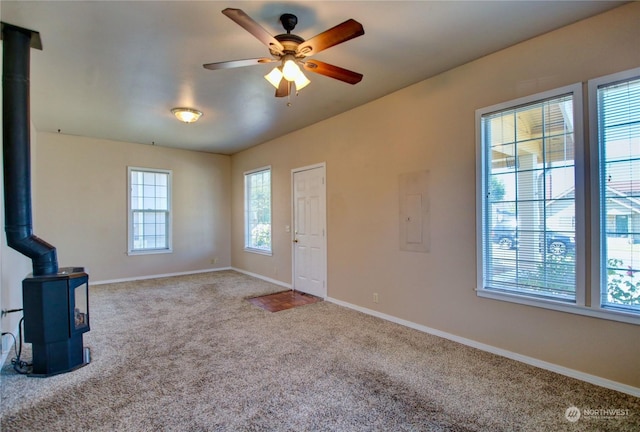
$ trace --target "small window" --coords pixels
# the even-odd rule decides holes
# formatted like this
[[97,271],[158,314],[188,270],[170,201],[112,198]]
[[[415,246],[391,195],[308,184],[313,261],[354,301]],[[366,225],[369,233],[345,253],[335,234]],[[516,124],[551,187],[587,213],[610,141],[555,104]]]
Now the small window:
[[574,304],[577,302],[576,285],[577,266],[576,255],[576,196],[583,191],[576,191],[576,147],[581,145],[576,136],[575,118],[580,118],[579,86],[574,86],[483,109],[477,111],[479,147],[481,155],[479,213],[480,291]]
[[171,252],[171,171],[128,167],[129,202],[128,225],[128,254],[134,254],[162,253]]
[[271,254],[272,249],[271,238],[271,171],[270,166],[253,171],[245,173],[245,250],[260,253]]
[[595,307],[625,313],[640,314],[640,68],[589,81],[590,97],[596,104],[591,113],[596,117],[592,121],[596,128],[592,142],[598,146],[593,152],[597,155],[598,161],[594,167],[600,169],[597,177],[599,184],[594,190],[594,202],[599,203],[599,211],[594,217],[600,220],[596,225],[598,233],[595,242],[600,244],[600,254],[599,277],[593,277],[596,281],[593,298],[599,300]]

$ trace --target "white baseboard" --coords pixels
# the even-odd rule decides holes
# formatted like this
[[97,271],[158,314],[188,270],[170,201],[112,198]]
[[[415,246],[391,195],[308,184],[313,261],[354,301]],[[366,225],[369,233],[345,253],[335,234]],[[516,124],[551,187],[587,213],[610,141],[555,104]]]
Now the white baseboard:
[[288,289],[292,289],[292,285],[278,280],[274,279],[258,274],[246,271],[246,270],[241,269],[233,267],[230,268],[230,269],[246,275],[272,283],[276,285],[281,286]]
[[142,276],[138,276],[127,278],[113,279],[109,280],[93,281],[90,282],[91,285],[100,285],[105,284],[125,282],[129,282],[139,280],[144,280],[161,278],[186,275],[212,272],[228,270],[232,270],[232,267],[220,267],[222,268],[217,268],[198,270],[182,272],[171,273],[150,275]]
[[255,273],[249,272],[245,270],[233,267],[223,267],[221,268],[216,268],[199,270],[173,273],[138,276],[127,278],[112,279],[108,280],[92,281],[89,283],[92,285],[100,285],[114,283],[129,282],[139,280],[144,280],[178,276],[204,273],[220,271],[231,270],[259,279],[263,280],[288,289],[292,288],[291,284],[290,284],[274,279]]
[[342,301],[334,298],[328,297],[326,300],[335,304],[392,322],[417,330],[488,352],[563,375],[593,384],[637,397],[640,397],[640,388],[635,387],[579,371],[499,348],[455,335],[379,312]]

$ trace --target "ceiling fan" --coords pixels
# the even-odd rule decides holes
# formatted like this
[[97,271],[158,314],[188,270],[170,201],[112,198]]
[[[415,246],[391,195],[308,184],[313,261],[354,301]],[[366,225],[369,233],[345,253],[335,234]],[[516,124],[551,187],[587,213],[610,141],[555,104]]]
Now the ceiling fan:
[[275,97],[284,97],[289,96],[293,83],[297,92],[310,83],[300,68],[348,83],[355,84],[362,80],[363,75],[346,69],[313,59],[308,58],[326,49],[364,34],[364,30],[361,24],[354,20],[350,19],[307,40],[290,32],[297,26],[298,19],[295,15],[287,13],[281,15],[280,21],[287,33],[273,36],[244,12],[240,9],[228,8],[221,12],[242,27],[268,47],[272,57],[268,57],[220,62],[204,64],[204,68],[214,70],[234,68],[276,62],[281,63],[264,77],[276,88]]

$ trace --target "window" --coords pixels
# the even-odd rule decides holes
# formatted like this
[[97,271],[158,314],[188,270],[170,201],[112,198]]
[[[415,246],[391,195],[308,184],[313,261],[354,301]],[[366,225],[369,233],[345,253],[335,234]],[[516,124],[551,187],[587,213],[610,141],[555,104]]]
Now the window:
[[155,253],[162,253],[171,252],[171,171],[128,167],[129,193],[128,236],[128,254]]
[[592,298],[597,299],[595,307],[626,313],[640,314],[640,69],[600,78],[589,82],[592,121],[592,153],[596,156],[594,166],[598,168],[593,200],[597,203],[594,244],[599,244],[599,261],[593,278],[596,282],[592,290]]
[[478,110],[476,116],[478,168],[477,173],[477,224],[478,278],[477,292],[479,296],[637,324],[640,324],[640,68],[588,81],[588,115],[590,129],[590,148],[585,146],[581,133],[585,116],[582,112],[582,83]]
[[482,191],[480,223],[482,236],[479,240],[482,278],[480,290],[558,302],[575,303],[579,301],[576,290],[577,263],[576,258],[576,198],[582,191],[576,191],[576,147],[582,144],[577,139],[576,119],[580,118],[580,86],[573,86],[479,110],[478,115],[482,166],[479,172]]
[[267,167],[245,173],[245,250],[261,253],[271,254],[271,167]]

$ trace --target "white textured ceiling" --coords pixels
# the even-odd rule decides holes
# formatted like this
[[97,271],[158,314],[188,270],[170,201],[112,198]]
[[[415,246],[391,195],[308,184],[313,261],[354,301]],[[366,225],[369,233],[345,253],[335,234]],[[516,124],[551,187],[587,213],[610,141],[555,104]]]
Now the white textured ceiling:
[[[600,1],[438,1],[285,1],[265,2],[225,1],[4,1],[0,2],[1,21],[40,32],[43,50],[31,50],[31,118],[37,130],[139,143],[231,154],[335,115],[485,55],[562,26],[618,6],[624,2]],[[262,77],[274,67],[268,64],[228,70],[209,71],[201,67],[203,63],[269,56],[266,46],[220,12],[228,6],[241,9],[274,35],[284,32],[278,20],[282,12],[297,14],[299,21],[294,33],[307,39],[352,17],[364,25],[365,35],[318,53],[313,58],[364,74],[364,80],[355,86],[308,72],[311,84],[289,100],[274,97],[274,88]],[[169,111],[174,106],[189,106],[205,112],[197,124],[180,124]]]

